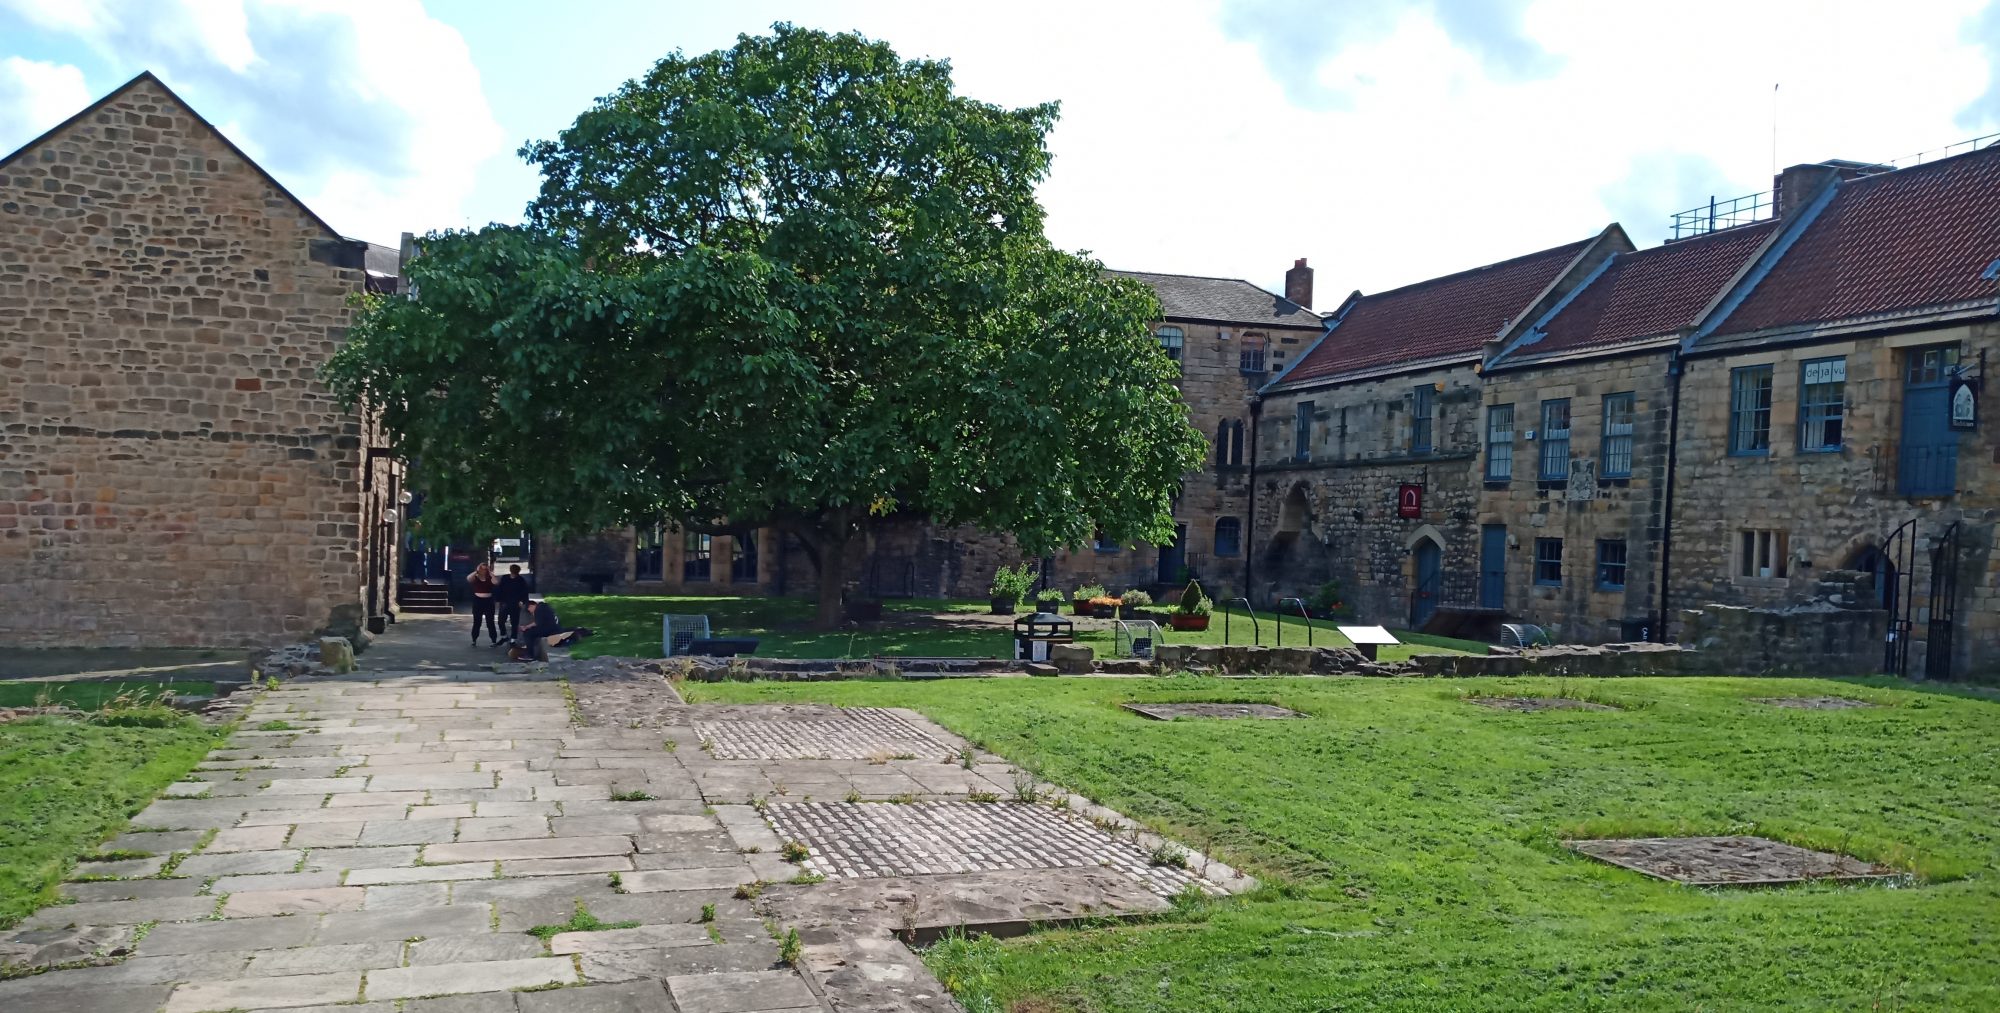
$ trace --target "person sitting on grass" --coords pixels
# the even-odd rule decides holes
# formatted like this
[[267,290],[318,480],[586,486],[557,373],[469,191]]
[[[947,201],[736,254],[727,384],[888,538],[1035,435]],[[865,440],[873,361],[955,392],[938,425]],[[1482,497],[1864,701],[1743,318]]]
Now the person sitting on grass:
[[520,630],[519,643],[509,654],[515,660],[548,661],[548,648],[590,636],[593,632],[587,628],[563,628],[555,611],[545,600],[535,599],[527,603],[528,623]]

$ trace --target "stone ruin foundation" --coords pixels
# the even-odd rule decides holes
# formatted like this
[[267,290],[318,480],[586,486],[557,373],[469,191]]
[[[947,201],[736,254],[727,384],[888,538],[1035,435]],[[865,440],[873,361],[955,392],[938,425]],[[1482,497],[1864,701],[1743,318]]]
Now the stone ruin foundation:
[[1822,880],[1849,881],[1882,879],[1896,876],[1895,870],[1836,853],[1812,850],[1754,836],[1565,840],[1563,846],[1577,853],[1659,879],[1694,886],[1735,886],[1774,885]]

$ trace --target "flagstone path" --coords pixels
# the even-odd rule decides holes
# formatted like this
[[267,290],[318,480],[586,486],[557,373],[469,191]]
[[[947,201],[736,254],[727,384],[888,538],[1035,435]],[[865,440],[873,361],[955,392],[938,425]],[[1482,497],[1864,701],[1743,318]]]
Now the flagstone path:
[[[79,865],[92,881],[64,883],[65,904],[44,909],[0,939],[61,940],[86,927],[99,952],[130,951],[119,963],[53,970],[0,983],[0,1011],[23,1013],[290,1009],[346,1013],[561,1013],[567,1011],[738,1013],[955,1008],[915,958],[888,934],[931,923],[1040,918],[1048,913],[1156,910],[1175,889],[1242,890],[1250,880],[1198,856],[1188,870],[1148,861],[1160,844],[1101,810],[1010,801],[1043,788],[910,711],[805,707],[687,707],[659,675],[599,665],[576,681],[508,667],[378,672],[296,681],[265,693],[225,745],[104,848],[152,856]],[[800,930],[805,972],[780,960],[779,931]],[[581,913],[621,928],[530,934],[530,928],[565,925]],[[921,896],[928,916],[888,915],[888,897],[915,909]]]

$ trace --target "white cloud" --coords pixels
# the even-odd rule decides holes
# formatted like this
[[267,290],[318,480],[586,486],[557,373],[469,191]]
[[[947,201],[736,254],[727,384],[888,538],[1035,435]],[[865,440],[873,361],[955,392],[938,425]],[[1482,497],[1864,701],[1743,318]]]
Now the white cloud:
[[28,22],[49,31],[72,35],[98,51],[122,78],[143,69],[153,70],[332,225],[351,235],[393,245],[400,231],[420,231],[458,221],[480,164],[504,149],[467,46],[457,30],[429,16],[416,0],[155,0],[140,4],[89,0],[45,5],[26,0],[0,0]]
[[89,104],[91,96],[80,67],[28,60],[18,57],[0,58],[0,155],[56,125]]

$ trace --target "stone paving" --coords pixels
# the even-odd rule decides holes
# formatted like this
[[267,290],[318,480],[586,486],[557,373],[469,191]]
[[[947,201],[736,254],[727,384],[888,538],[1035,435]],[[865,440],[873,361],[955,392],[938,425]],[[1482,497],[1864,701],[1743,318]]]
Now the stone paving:
[[[12,953],[41,947],[34,963],[84,963],[0,982],[0,1009],[10,1013],[248,1010],[387,1013],[561,1013],[567,1011],[742,1013],[955,1008],[918,960],[889,933],[890,906],[923,904],[938,924],[1032,918],[1059,909],[1093,915],[1148,911],[1189,881],[1211,890],[1244,890],[1251,881],[1201,857],[1189,871],[1147,861],[1159,842],[1113,813],[1066,796],[1058,807],[1010,800],[1020,792],[1054,792],[910,711],[809,706],[687,707],[658,674],[597,662],[476,668],[456,656],[448,663],[296,681],[263,693],[227,742],[103,847],[149,855],[82,864],[64,899],[0,936]],[[801,969],[781,962],[777,933],[794,925],[809,941]],[[581,912],[628,928],[531,934],[528,929],[566,924]],[[851,879],[821,903],[808,870]],[[805,870],[782,857],[793,839],[809,847]],[[396,664],[424,653],[405,644]]]

